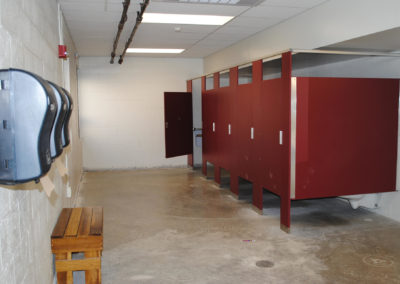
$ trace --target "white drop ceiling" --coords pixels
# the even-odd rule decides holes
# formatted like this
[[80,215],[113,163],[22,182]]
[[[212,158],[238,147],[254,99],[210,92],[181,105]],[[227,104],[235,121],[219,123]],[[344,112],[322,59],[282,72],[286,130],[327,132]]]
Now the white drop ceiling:
[[[239,1],[235,0],[151,0],[146,12],[158,13],[191,14],[235,16],[232,20],[223,26],[191,25],[159,24],[141,23],[130,47],[143,48],[182,48],[186,50],[182,53],[175,55],[167,55],[171,57],[194,57],[201,58],[227,47],[254,34],[295,16],[328,0],[243,0]],[[60,0],[62,11],[80,56],[109,56],[111,52],[123,8],[122,0]],[[136,20],[136,12],[140,9],[139,0],[132,0],[128,12],[128,18],[118,44],[117,55],[121,53],[123,49]],[[126,56],[153,56],[155,55],[128,54]],[[181,31],[176,31],[177,27]]]

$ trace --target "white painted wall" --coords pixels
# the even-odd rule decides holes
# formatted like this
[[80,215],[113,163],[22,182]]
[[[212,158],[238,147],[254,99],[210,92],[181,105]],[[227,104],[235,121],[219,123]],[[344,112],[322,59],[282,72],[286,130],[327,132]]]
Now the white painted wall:
[[291,48],[308,49],[318,48],[354,38],[393,28],[400,26],[400,1],[396,0],[330,0],[293,18],[279,24],[263,31],[249,38],[211,55],[205,58],[204,65],[204,73],[208,74],[268,56],[277,52]]
[[[75,103],[75,110],[72,115],[70,125],[72,136],[71,146],[61,156],[62,161],[68,160],[68,168],[69,176],[67,180],[62,179],[53,165],[48,175],[55,185],[55,190],[49,199],[41,188],[40,184],[31,183],[15,186],[0,186],[0,283],[53,283],[54,276],[53,269],[53,258],[50,245],[50,236],[62,207],[71,206],[76,195],[81,174],[81,148],[77,130],[78,105]],[[34,1],[30,0],[0,0],[0,69],[17,68],[26,69],[58,84],[63,85],[62,63],[58,56],[57,44],[59,39],[57,5],[57,1],[51,0]],[[70,66],[70,80],[71,94],[77,103],[77,91],[76,62],[72,57],[69,62]],[[73,54],[75,49],[67,29],[63,28],[64,40],[69,50]],[[72,198],[66,198],[65,193],[68,181],[72,189]]]
[[164,132],[164,91],[186,91],[186,84],[185,80],[202,74],[202,59],[147,58],[126,57],[122,65],[109,63],[109,58],[101,57],[85,57],[80,59],[79,78],[80,127],[83,144],[83,160],[84,168],[90,170],[139,168],[187,165],[187,156],[165,159]]
[[[354,38],[398,27],[400,26],[400,1],[396,0],[331,0],[319,6],[284,22],[259,33],[251,37],[205,58],[204,65],[204,74],[208,74],[268,56],[277,52],[291,48],[308,49],[313,49],[333,44]],[[373,211],[400,222],[400,192],[382,194],[381,207]],[[400,170],[396,178],[400,180]]]

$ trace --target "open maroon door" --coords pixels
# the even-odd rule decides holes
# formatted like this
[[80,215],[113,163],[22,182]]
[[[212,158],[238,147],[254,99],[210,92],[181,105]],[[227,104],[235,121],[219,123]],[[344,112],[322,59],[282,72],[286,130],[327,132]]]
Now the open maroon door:
[[192,104],[192,93],[188,92],[165,92],[164,97],[165,130],[165,140],[166,158],[174,157],[184,155],[193,154],[193,127]]

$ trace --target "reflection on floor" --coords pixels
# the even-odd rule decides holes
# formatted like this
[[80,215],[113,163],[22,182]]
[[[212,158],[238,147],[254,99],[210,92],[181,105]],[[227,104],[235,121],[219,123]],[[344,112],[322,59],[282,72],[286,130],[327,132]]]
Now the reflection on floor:
[[383,217],[362,209],[354,210],[346,203],[336,199],[323,199],[292,202],[292,222],[291,235],[279,230],[279,199],[271,194],[265,193],[263,216],[255,213],[245,197],[238,200],[226,188],[222,189],[212,181],[202,177],[201,173],[190,169],[175,168],[146,170],[93,172],[85,173],[77,206],[104,206],[104,247],[102,263],[103,283],[290,283],[400,283],[400,224]]

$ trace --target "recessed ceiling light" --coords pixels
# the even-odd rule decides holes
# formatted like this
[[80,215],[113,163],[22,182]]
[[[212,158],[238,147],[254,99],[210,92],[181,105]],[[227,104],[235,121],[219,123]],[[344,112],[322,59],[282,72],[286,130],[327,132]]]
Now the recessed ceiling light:
[[205,25],[223,25],[229,21],[234,17],[232,16],[227,16],[205,15],[199,15],[179,14],[175,14],[153,13],[144,13],[142,23],[154,23],[177,24],[182,24]]
[[127,51],[127,53],[165,53],[176,54],[181,53],[185,50],[183,49],[169,49],[151,48],[128,48]]

